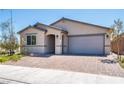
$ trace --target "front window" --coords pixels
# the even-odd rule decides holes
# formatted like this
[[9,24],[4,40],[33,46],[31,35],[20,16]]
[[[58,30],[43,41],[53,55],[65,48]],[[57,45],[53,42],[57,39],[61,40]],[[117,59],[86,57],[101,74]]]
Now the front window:
[[30,35],[32,36],[27,36],[27,45],[36,45],[36,36],[34,35]]
[[32,45],[36,45],[36,36],[32,36]]

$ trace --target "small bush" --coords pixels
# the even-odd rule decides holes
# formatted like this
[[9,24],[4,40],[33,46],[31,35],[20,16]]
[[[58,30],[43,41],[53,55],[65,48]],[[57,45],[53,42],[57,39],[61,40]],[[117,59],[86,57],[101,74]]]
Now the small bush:
[[1,58],[0,57],[0,61],[1,63],[5,62],[5,60]]
[[10,60],[15,61],[21,60],[20,59],[22,56],[18,54],[16,55],[17,54],[10,56]]
[[1,50],[0,55],[4,55],[8,53],[4,52],[6,51],[2,51]]
[[2,57],[0,57],[0,62],[3,63],[9,60],[10,59],[6,56]]
[[0,59],[0,63],[3,63],[10,60],[15,61],[17,61],[21,59],[22,55],[18,54],[15,54],[11,56],[1,56]]
[[124,63],[124,58],[122,58],[121,61],[121,63]]
[[123,56],[119,62],[120,65],[123,69],[124,67],[124,58]]

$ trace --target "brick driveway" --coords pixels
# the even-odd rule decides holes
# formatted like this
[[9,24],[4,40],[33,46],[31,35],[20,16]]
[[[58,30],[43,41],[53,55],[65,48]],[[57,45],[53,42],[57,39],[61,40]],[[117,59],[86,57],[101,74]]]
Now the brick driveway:
[[54,56],[38,57],[31,57],[27,56],[22,58],[20,61],[16,62],[9,62],[4,64],[9,65],[27,66],[30,67],[45,68],[61,70],[66,70],[79,72],[83,72],[97,74],[101,74],[115,76],[119,76],[124,77],[124,69],[121,68],[118,63],[113,63],[109,62],[108,58],[106,57],[87,56],[75,56],[59,55],[52,55]]

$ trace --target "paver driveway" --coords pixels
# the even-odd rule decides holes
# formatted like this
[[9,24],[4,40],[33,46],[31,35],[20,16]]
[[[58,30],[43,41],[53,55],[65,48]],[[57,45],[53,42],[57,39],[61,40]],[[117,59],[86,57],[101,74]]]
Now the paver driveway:
[[9,62],[4,64],[11,65],[26,66],[30,67],[45,68],[61,70],[69,70],[79,72],[83,72],[95,74],[102,74],[106,75],[119,76],[124,77],[124,69],[121,68],[118,63],[113,63],[109,62],[108,58],[106,57],[87,56],[74,56],[58,55],[52,55],[54,56],[38,57],[32,57],[26,56],[28,57],[23,57],[20,61],[16,62]]

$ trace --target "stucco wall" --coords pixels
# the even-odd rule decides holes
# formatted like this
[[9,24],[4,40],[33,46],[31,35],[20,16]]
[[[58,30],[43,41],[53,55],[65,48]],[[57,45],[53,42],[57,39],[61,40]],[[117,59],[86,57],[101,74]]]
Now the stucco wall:
[[[31,28],[30,28],[26,30],[21,33],[20,36],[21,43],[22,45],[21,44],[22,48],[21,50],[29,53],[41,53],[41,54],[45,53],[44,49],[46,45],[45,45],[44,41],[45,43],[45,37],[44,39],[45,32],[42,31],[37,29]],[[34,35],[32,34],[36,35],[36,45],[27,45],[27,35]]]
[[107,38],[107,35],[105,35],[105,47],[104,45],[105,49],[105,54],[110,54],[111,50],[111,44],[110,46],[111,43],[109,34]]
[[68,38],[67,34],[63,34],[63,53],[66,54],[68,53]]
[[[68,31],[68,35],[80,35],[95,34],[105,34],[108,32],[108,29],[105,29],[103,28],[90,25],[82,24],[73,22],[66,20],[62,21],[61,21],[55,24],[54,25],[54,26],[63,28],[64,29]],[[109,54],[110,52],[110,37],[106,38],[106,35],[105,36],[105,54]]]
[[43,46],[25,46],[21,49],[23,49],[24,53],[29,54],[33,53],[38,54],[44,54],[44,50]]
[[[59,32],[59,30],[48,27],[44,28],[48,30],[47,31],[46,33],[43,31],[37,29],[31,28],[26,30],[20,34],[20,38],[22,46],[23,46],[21,50],[32,53],[42,53],[40,54],[48,53],[49,51],[49,46],[50,48],[48,41],[48,37],[46,36],[50,35],[54,35],[55,37],[55,54],[62,54],[62,34],[60,30]],[[26,41],[26,36],[30,34],[35,34],[36,36],[36,45],[31,46],[33,45],[27,45],[26,43],[27,39]]]
[[45,40],[46,44],[45,42],[46,46],[47,46],[45,49],[46,52],[48,52],[48,48],[47,47],[48,47],[47,36],[50,35],[55,35],[55,54],[61,54],[62,52],[62,42],[61,37],[62,39],[61,31],[51,28],[48,27],[47,30],[47,32],[45,36],[46,40],[45,38],[46,42]]
[[99,34],[104,33],[106,33],[107,29],[104,29],[102,28],[89,25],[77,23],[65,20],[63,21],[61,21],[55,24],[54,26],[60,27],[68,31],[69,32],[68,35],[74,35],[87,34],[96,34],[101,33]]

